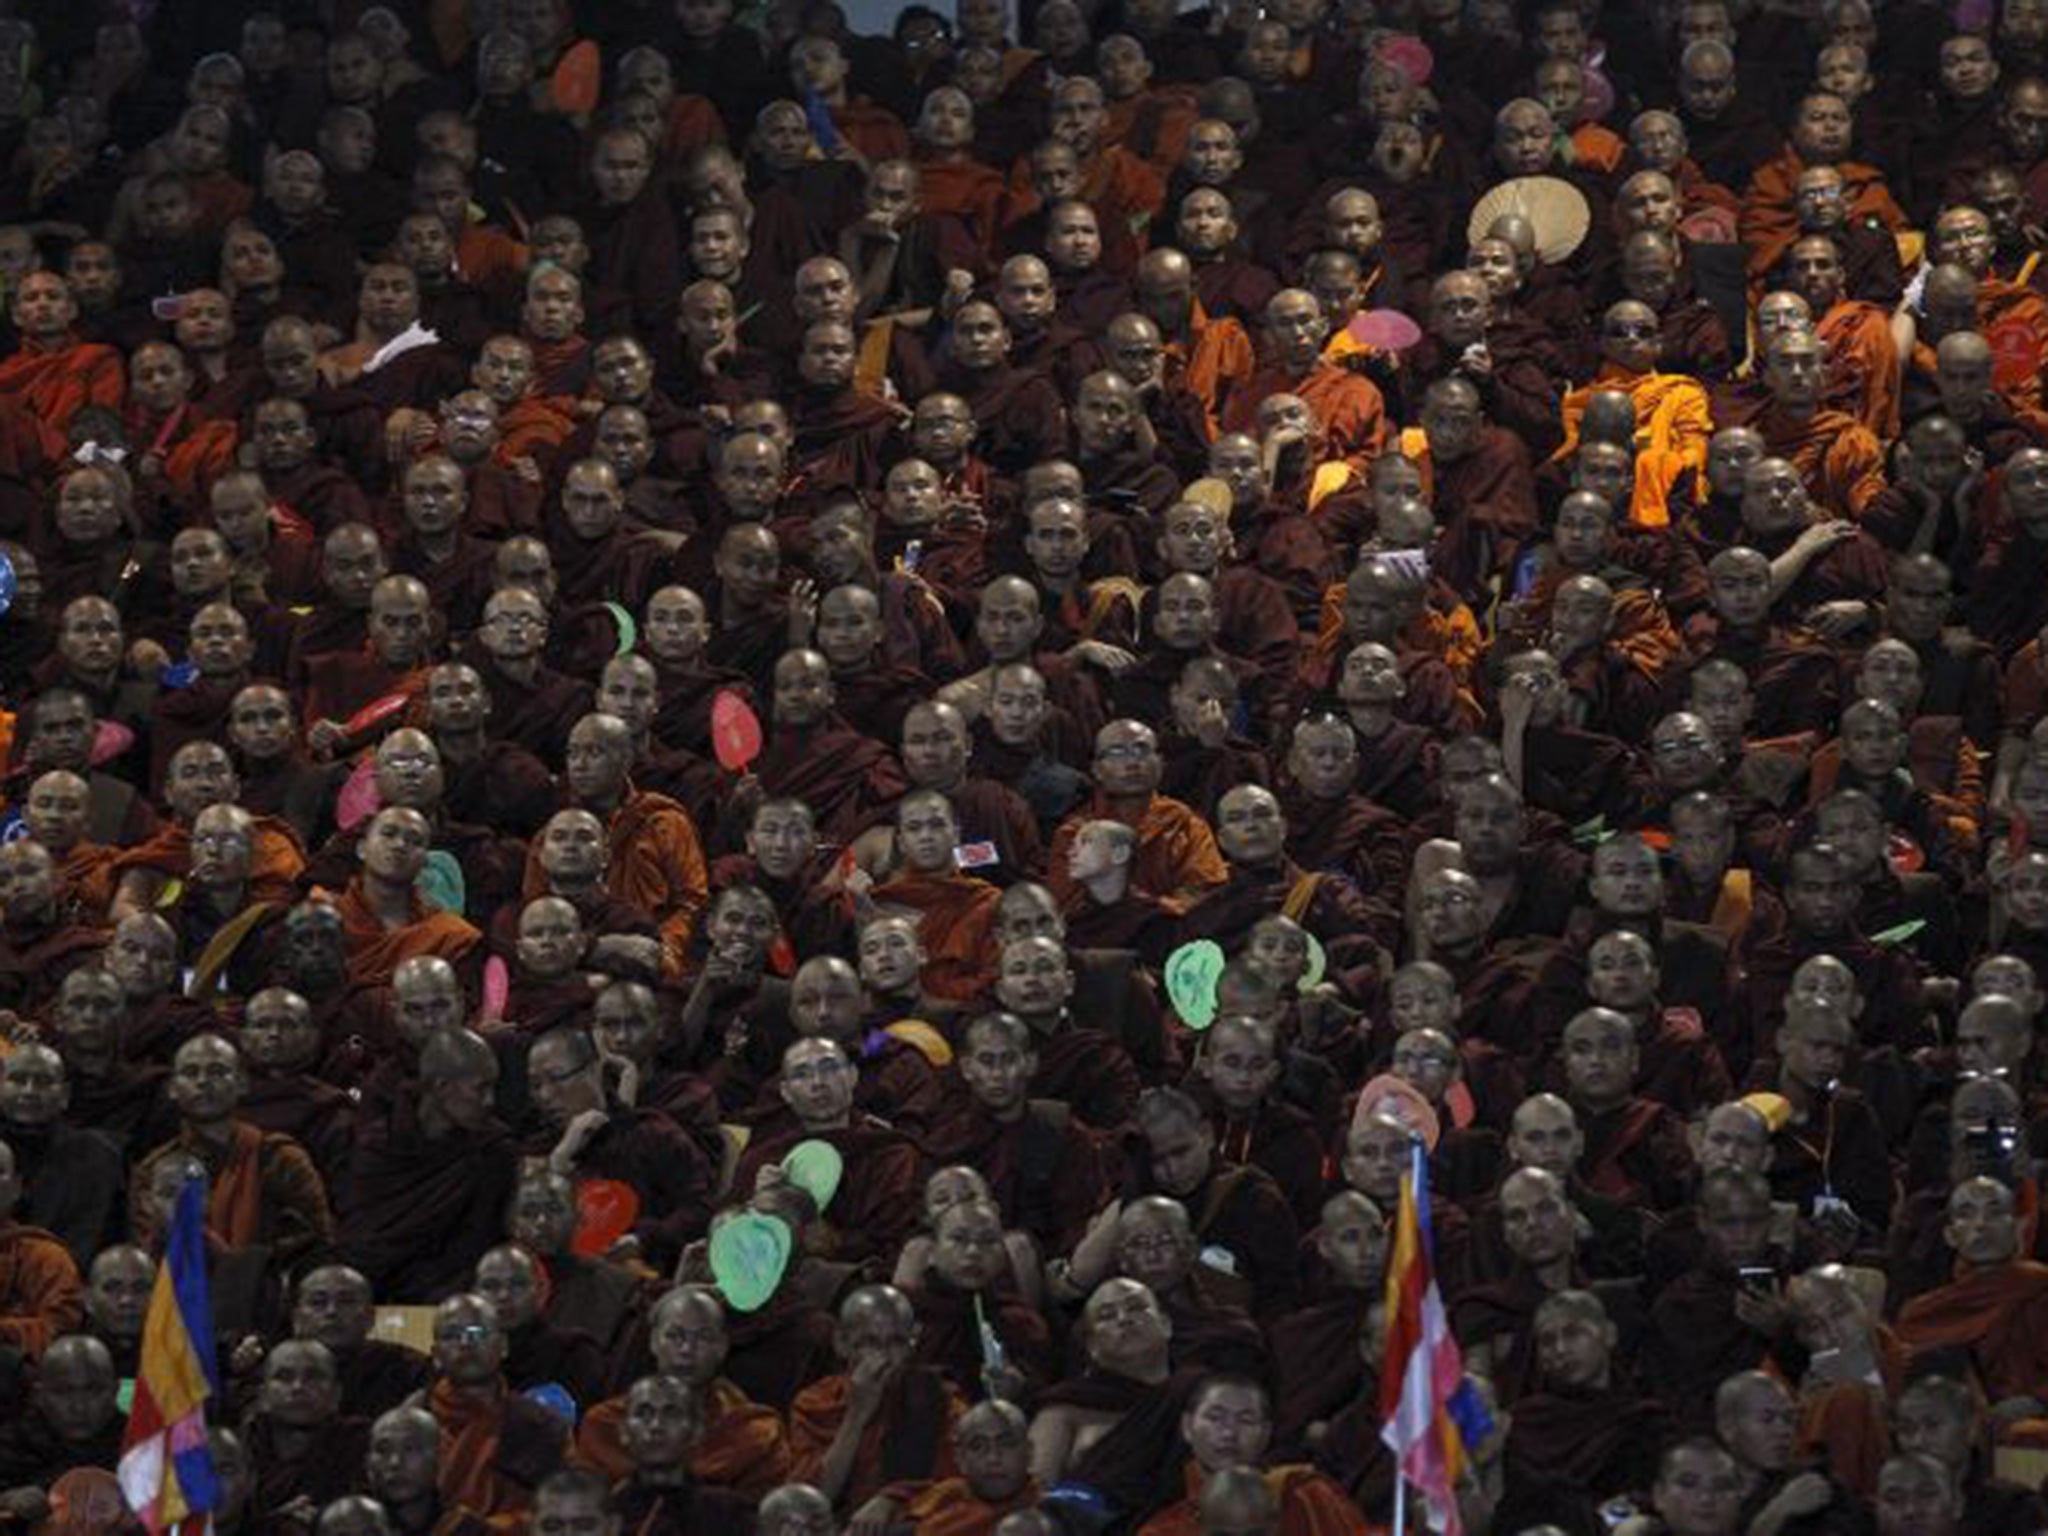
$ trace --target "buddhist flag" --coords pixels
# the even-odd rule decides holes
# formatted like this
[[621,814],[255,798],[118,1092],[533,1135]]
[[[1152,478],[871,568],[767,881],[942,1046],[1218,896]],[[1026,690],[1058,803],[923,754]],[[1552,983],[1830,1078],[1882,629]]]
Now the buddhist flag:
[[152,1535],[196,1536],[211,1529],[210,1513],[217,1505],[217,1485],[207,1443],[205,1404],[218,1388],[204,1239],[204,1182],[194,1178],[180,1192],[145,1321],[137,1377],[119,1465],[119,1479],[127,1504]]
[[1460,1351],[1450,1331],[1434,1269],[1425,1147],[1418,1136],[1412,1143],[1410,1168],[1403,1181],[1386,1278],[1386,1341],[1380,1377],[1381,1438],[1393,1453],[1405,1484],[1412,1485],[1427,1501],[1430,1528],[1458,1536],[1462,1529],[1454,1490],[1471,1445],[1493,1428],[1484,1404],[1464,1376]]

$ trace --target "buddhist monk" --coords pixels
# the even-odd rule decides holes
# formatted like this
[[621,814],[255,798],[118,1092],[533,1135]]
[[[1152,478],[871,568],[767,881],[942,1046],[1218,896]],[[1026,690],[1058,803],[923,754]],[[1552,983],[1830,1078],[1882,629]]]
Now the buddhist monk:
[[1292,1536],[1316,1532],[1364,1532],[1367,1528],[1363,1514],[1334,1481],[1305,1465],[1263,1467],[1273,1425],[1266,1391],[1246,1378],[1216,1374],[1197,1386],[1182,1415],[1181,1434],[1190,1455],[1184,1467],[1186,1496],[1153,1515],[1138,1528],[1151,1536],[1181,1536],[1201,1530],[1200,1502],[1208,1479],[1231,1468],[1261,1469],[1280,1507],[1279,1530]]
[[1898,1335],[1909,1350],[1924,1351],[1942,1347],[1967,1349],[1994,1405],[2021,1398],[2041,1407],[2041,1384],[2048,1376],[2038,1358],[2044,1336],[2043,1309],[2048,1307],[2048,1267],[2019,1256],[2014,1193],[1991,1178],[1972,1178],[1958,1185],[1949,1195],[1945,1236],[1963,1270],[1957,1280],[1908,1303],[1899,1316]]
[[761,1169],[806,1139],[825,1139],[840,1152],[845,1171],[820,1229],[820,1240],[835,1245],[842,1257],[893,1250],[916,1220],[914,1191],[922,1184],[921,1154],[904,1135],[854,1110],[855,1067],[840,1045],[829,1038],[798,1039],[783,1052],[778,1090],[796,1120],[793,1128],[750,1142],[734,1177],[738,1189],[755,1190]]
[[1344,459],[1362,474],[1385,447],[1384,402],[1377,387],[1358,373],[1324,360],[1322,351],[1326,328],[1320,303],[1306,290],[1288,289],[1277,294],[1266,304],[1261,327],[1262,366],[1233,396],[1220,422],[1226,431],[1245,431],[1256,425],[1258,404],[1273,393],[1291,394],[1305,400],[1321,424],[1333,456]]
[[62,1243],[48,1232],[15,1219],[23,1190],[12,1147],[0,1140],[0,1346],[29,1362],[39,1361],[55,1339],[78,1326],[83,1317],[82,1289],[78,1270]]
[[75,413],[91,405],[119,411],[124,395],[123,371],[118,349],[82,340],[77,333],[78,305],[63,277],[40,271],[29,275],[14,292],[10,314],[20,338],[18,350],[0,362],[0,397],[20,401],[40,423],[52,456],[61,451],[65,431]]
[[398,966],[409,959],[430,954],[459,963],[471,954],[482,937],[474,927],[451,912],[426,904],[416,886],[429,854],[432,834],[428,820],[416,810],[393,805],[378,812],[369,823],[359,846],[360,869],[335,904],[341,916],[351,981],[364,987],[388,983]]
[[211,1182],[207,1227],[223,1242],[235,1248],[260,1243],[270,1246],[280,1264],[288,1265],[332,1246],[334,1227],[326,1189],[305,1148],[288,1136],[265,1133],[235,1113],[248,1089],[247,1072],[237,1048],[219,1034],[200,1034],[179,1047],[173,1061],[168,1093],[180,1116],[179,1134],[139,1162],[131,1189],[131,1206],[142,1202],[154,1161],[175,1154],[198,1156]]
[[1589,385],[1564,397],[1565,443],[1559,454],[1569,452],[1578,438],[1577,423],[1594,391],[1624,389],[1634,402],[1636,491],[1630,508],[1633,523],[1659,527],[1670,522],[1669,496],[1684,471],[1703,472],[1712,423],[1706,391],[1696,379],[1659,371],[1662,349],[1660,322],[1648,305],[1626,299],[1608,309],[1600,325],[1601,368]]
[[[722,1299],[708,1286],[684,1285],[668,1291],[655,1304],[648,1319],[649,1347],[661,1372],[688,1383],[701,1405],[702,1431],[690,1455],[691,1475],[700,1482],[757,1498],[789,1479],[791,1456],[781,1418],[772,1410],[752,1401],[721,1373],[731,1342]],[[631,1463],[620,1437],[629,1409],[623,1395],[590,1406],[576,1433],[575,1460],[615,1476],[623,1476]]]
[[892,1286],[864,1286],[851,1293],[839,1308],[834,1348],[845,1369],[800,1391],[789,1411],[795,1475],[840,1505],[858,1509],[885,1487],[913,1478],[935,1480],[955,1475],[952,1435],[965,1406],[938,1373],[911,1361],[916,1339],[915,1315],[907,1298]]
[[[375,1283],[378,1294],[406,1303],[436,1301],[455,1289],[502,1230],[487,1214],[500,1208],[511,1193],[512,1137],[490,1112],[499,1072],[497,1057],[480,1037],[460,1027],[461,994],[451,971],[447,977],[458,1017],[430,1028],[417,1047],[417,1077],[368,1102],[356,1135],[347,1177],[338,1190],[346,1256]],[[401,964],[394,986],[401,1022],[422,1003],[421,987],[438,983],[437,958],[422,955]]]
[[1133,827],[1138,839],[1133,867],[1135,883],[1150,895],[1183,899],[1222,882],[1227,873],[1210,827],[1186,805],[1156,792],[1163,770],[1154,731],[1137,720],[1116,720],[1097,732],[1094,763],[1098,789],[1091,806],[1068,817],[1055,832],[1047,853],[1048,883],[1071,909],[1074,889],[1067,873],[1068,847],[1084,821],[1106,817]]
[[953,1458],[960,1471],[956,1477],[887,1488],[855,1512],[855,1519],[888,1522],[907,1519],[934,1536],[991,1536],[1000,1520],[1014,1510],[1034,1508],[1040,1494],[1030,1474],[1028,1417],[1012,1403],[993,1398],[963,1412],[953,1426]]
[[444,1301],[434,1312],[433,1355],[439,1373],[426,1404],[440,1435],[439,1494],[444,1506],[461,1506],[482,1514],[518,1514],[531,1507],[537,1487],[562,1463],[566,1439],[565,1427],[551,1412],[508,1390],[502,1372],[507,1340],[490,1303],[478,1294],[461,1294]]
[[903,797],[896,811],[896,845],[902,859],[902,870],[866,894],[878,909],[897,905],[917,912],[926,958],[922,984],[926,992],[941,998],[962,1002],[977,994],[993,975],[996,953],[991,929],[1000,892],[993,884],[960,870],[959,820],[948,797],[936,790],[919,790]]

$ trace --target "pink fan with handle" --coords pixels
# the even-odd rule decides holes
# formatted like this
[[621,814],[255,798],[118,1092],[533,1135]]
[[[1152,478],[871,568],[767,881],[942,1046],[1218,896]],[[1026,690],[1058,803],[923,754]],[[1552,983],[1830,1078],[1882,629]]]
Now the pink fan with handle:
[[1348,324],[1345,332],[1353,342],[1384,352],[1399,352],[1415,345],[1422,337],[1422,330],[1412,318],[1397,310],[1378,309],[1358,312]]
[[734,774],[744,772],[761,753],[763,741],[760,721],[746,701],[732,691],[721,691],[715,698],[711,714],[711,730],[715,756],[721,767]]

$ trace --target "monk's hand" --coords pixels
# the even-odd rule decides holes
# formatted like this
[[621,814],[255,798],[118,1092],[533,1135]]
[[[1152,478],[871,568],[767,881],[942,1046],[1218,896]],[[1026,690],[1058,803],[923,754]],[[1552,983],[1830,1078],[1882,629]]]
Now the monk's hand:
[[957,310],[973,295],[974,281],[972,274],[964,269],[951,268],[946,273],[944,289],[939,302],[941,316],[949,322]]
[[1110,1274],[1115,1252],[1122,1202],[1113,1200],[1092,1218],[1081,1240],[1076,1246],[1069,1268],[1072,1283],[1086,1294]]
[[1855,535],[1859,529],[1854,522],[1843,519],[1830,519],[1809,524],[1794,540],[1792,552],[1810,557],[1823,553]]
[[788,646],[793,649],[805,648],[810,645],[816,622],[819,595],[816,582],[808,577],[800,577],[791,583],[788,601]]
[[1983,454],[1979,449],[1973,447],[1966,449],[1964,457],[1965,473],[1954,494],[1959,513],[1966,518],[1977,506],[1986,481],[1987,469]]
[[435,439],[437,428],[433,417],[422,411],[409,407],[403,407],[392,412],[385,423],[385,445],[387,460],[393,464],[404,464],[415,453],[430,445]]
[[310,1495],[302,1495],[272,1511],[272,1519],[278,1522],[281,1527],[297,1530],[310,1530],[318,1514],[318,1508]]
[[241,1337],[234,1345],[229,1359],[230,1373],[236,1375],[250,1375],[262,1366],[266,1352],[264,1341],[259,1335],[252,1333]]
[[1137,659],[1133,653],[1121,647],[1097,640],[1088,639],[1077,642],[1066,653],[1067,659],[1096,666],[1113,674],[1119,674],[1136,665]]
[[1466,346],[1460,354],[1457,365],[1458,371],[1482,379],[1490,378],[1494,368],[1494,360],[1488,347],[1483,341]]
[[1813,1231],[1816,1246],[1836,1262],[1842,1262],[1855,1252],[1862,1239],[1862,1223],[1853,1210],[1844,1204],[1830,1204],[1821,1208],[1813,1217]]
[[1840,600],[1820,604],[1809,610],[1805,616],[1806,624],[1830,642],[1842,641],[1869,620],[1871,610],[1869,604],[1860,600]]
[[888,1355],[870,1352],[861,1354],[855,1361],[850,1373],[847,1405],[848,1417],[864,1425],[870,1422],[880,1410],[885,1395],[896,1373],[894,1364]]
[[899,1508],[895,1501],[883,1495],[876,1495],[853,1512],[849,1529],[849,1536],[885,1536],[898,1518]]
[[508,461],[505,467],[509,470],[521,481],[530,485],[542,484],[543,474],[536,460],[531,455],[521,455]]
[[1211,749],[1221,748],[1229,736],[1229,720],[1219,701],[1212,697],[1203,699],[1198,706],[1194,724],[1195,734],[1204,747]]
[[610,1115],[602,1109],[581,1111],[571,1119],[548,1159],[551,1169],[559,1175],[566,1176],[573,1172],[576,1160],[590,1140],[610,1122]]
[[1823,1474],[1809,1471],[1797,1474],[1786,1483],[1759,1514],[1751,1528],[1754,1532],[1768,1520],[1773,1531],[1785,1521],[1813,1516],[1833,1503],[1834,1494],[1832,1486]]
[[39,1039],[39,1032],[33,1024],[12,1010],[0,1009],[0,1041],[12,1045],[32,1043]]
[[309,754],[317,761],[331,761],[343,749],[348,739],[348,732],[342,723],[331,719],[323,719],[312,723],[307,732],[307,743]]
[[957,494],[948,499],[942,518],[943,525],[950,530],[973,534],[984,534],[988,527],[987,519],[978,498],[965,494]]
[[1770,1291],[1757,1291],[1739,1287],[1735,1295],[1733,1309],[1738,1320],[1754,1332],[1773,1339],[1783,1332],[1791,1317],[1790,1309],[1780,1290],[1774,1286]]

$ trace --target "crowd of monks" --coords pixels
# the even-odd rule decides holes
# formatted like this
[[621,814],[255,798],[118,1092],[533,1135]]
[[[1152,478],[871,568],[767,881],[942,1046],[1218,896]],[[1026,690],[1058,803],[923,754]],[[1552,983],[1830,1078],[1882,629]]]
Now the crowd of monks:
[[1469,1384],[1454,1508],[1407,1496],[1406,1519],[1507,1536],[2041,1536],[2048,1451],[2048,1043],[2048,0],[1027,0],[903,6],[890,36],[855,35],[834,0],[23,4],[0,19],[0,1532],[137,1532],[110,1492],[173,1216],[198,1182],[212,1329],[207,1477],[221,1536],[1365,1536],[1398,1518],[1381,1398],[1390,1237],[1424,1162],[1436,1277]]

